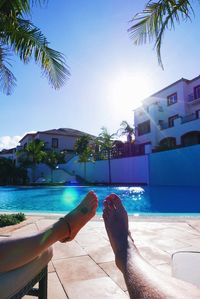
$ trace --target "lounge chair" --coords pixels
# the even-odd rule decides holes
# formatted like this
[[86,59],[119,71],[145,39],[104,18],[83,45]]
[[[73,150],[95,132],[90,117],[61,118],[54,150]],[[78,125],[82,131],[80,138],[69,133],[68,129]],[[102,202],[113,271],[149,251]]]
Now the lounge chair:
[[198,287],[200,287],[200,252],[194,251],[177,251],[179,252],[175,252],[172,256],[172,275],[177,278],[191,283],[197,286]]
[[[26,295],[36,296],[40,299],[47,299],[47,278],[48,272],[47,270],[48,264],[52,257],[53,253],[51,246],[49,249],[45,251],[39,256],[31,262],[21,267],[11,271],[3,273],[0,273],[0,299],[19,299]],[[39,288],[33,288],[39,281]]]

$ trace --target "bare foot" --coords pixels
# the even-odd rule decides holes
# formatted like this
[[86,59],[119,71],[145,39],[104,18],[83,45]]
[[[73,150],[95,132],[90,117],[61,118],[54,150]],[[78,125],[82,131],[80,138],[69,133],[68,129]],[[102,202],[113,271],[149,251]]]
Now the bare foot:
[[[68,223],[69,223],[71,230],[69,238],[68,239],[68,235],[69,231],[67,231],[67,240],[70,241],[73,239],[80,230],[89,220],[95,216],[97,207],[98,207],[98,200],[96,194],[92,191],[90,191],[76,208],[64,217],[64,220]],[[60,242],[65,242],[66,240],[64,239]]]
[[120,198],[115,194],[111,194],[105,199],[104,204],[103,217],[105,225],[106,230],[113,250],[116,258],[116,263],[119,268],[121,268],[120,262],[120,258],[125,252],[126,254],[128,243],[128,238],[130,237],[133,242],[128,229],[128,216],[126,211],[121,202]]

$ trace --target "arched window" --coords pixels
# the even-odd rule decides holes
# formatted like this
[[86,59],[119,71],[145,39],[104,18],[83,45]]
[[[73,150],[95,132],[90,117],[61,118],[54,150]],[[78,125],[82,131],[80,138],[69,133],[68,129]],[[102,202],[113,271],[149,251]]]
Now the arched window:
[[182,146],[188,146],[198,144],[200,144],[200,131],[192,131],[190,132],[189,132],[181,136],[181,142]]
[[176,146],[176,138],[174,137],[167,137],[163,139],[162,139],[159,144],[161,145],[159,146],[165,146],[169,148],[172,148]]

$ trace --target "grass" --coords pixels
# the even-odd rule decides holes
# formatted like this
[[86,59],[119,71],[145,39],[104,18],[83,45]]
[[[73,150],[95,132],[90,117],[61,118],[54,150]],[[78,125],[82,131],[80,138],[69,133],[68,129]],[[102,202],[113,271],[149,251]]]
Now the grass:
[[23,213],[18,213],[16,214],[0,214],[0,227],[3,227],[17,224],[25,220],[26,220],[25,214]]

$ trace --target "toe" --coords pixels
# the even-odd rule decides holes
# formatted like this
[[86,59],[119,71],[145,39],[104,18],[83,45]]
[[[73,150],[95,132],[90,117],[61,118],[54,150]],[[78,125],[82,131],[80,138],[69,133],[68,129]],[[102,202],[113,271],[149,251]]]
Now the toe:
[[114,207],[118,208],[123,206],[120,198],[115,194],[111,194],[110,197],[112,201],[112,203],[116,206]]
[[110,209],[114,209],[115,208],[113,203],[112,196],[110,195],[106,198],[107,204],[107,205]]

